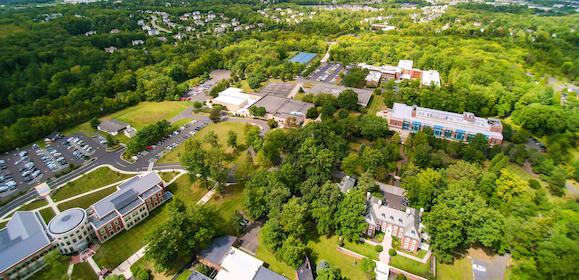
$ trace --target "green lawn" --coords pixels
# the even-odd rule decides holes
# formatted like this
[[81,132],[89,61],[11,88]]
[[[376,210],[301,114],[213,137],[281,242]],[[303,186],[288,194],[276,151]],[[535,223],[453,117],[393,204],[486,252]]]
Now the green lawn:
[[188,270],[186,270],[182,272],[175,280],[187,280],[192,273],[192,271]]
[[[104,243],[99,249],[94,257],[95,260],[99,266],[113,269],[146,244],[145,238],[149,233],[153,231],[156,225],[160,224],[167,220],[169,213],[166,203],[171,203],[167,201],[165,204],[156,209],[142,222],[133,227],[128,231],[124,231],[120,233]],[[208,191],[200,188],[190,182],[188,176],[182,176],[167,188],[174,195],[173,199],[177,198],[191,205],[196,203]]]
[[46,223],[48,224],[50,221],[55,215],[54,211],[49,207],[50,208],[46,208],[39,211],[45,222]]
[[[164,182],[168,182],[173,179],[173,178],[179,174],[179,172],[159,172],[159,176],[161,177]],[[186,173],[185,175],[181,175],[183,176],[187,176]]]
[[192,104],[188,102],[172,101],[164,101],[162,102],[142,102],[135,106],[130,107],[109,115],[102,118],[102,120],[111,119],[116,119],[130,124],[137,129],[140,129],[148,125],[163,119],[168,120],[177,115]]
[[210,200],[208,204],[215,207],[220,218],[217,224],[218,231],[223,234],[231,235],[235,235],[235,232],[231,225],[235,212],[243,209],[243,189],[241,185],[233,185],[226,188],[222,195],[216,195]]
[[[206,127],[202,129],[187,141],[196,140],[203,141],[204,136],[211,131],[215,132],[219,139],[219,142],[222,147],[226,148],[226,152],[233,152],[227,145],[227,139],[228,131],[232,130],[237,133],[238,137],[237,141],[239,145],[245,145],[245,126],[249,124],[247,124],[236,122],[221,122],[219,123],[211,123]],[[170,152],[161,157],[158,163],[172,163],[179,162],[179,158],[181,154],[185,151],[185,143],[183,143]]]
[[374,95],[376,94],[372,95],[370,102],[368,106],[368,114],[371,115],[375,115],[378,111],[386,109],[387,107],[384,103],[384,97],[381,95]]
[[0,222],[0,229],[4,228],[6,226],[7,222]]
[[[324,260],[337,267],[341,270],[343,276],[349,279],[366,279],[366,275],[362,270],[360,266],[360,261],[336,251],[337,245],[337,236],[330,237],[330,238],[323,236],[316,239],[308,241],[306,246],[311,252],[310,258],[312,262],[318,263],[319,261]],[[256,253],[256,257],[269,264],[270,269],[285,276],[290,279],[295,279],[295,269],[276,259],[272,252],[269,251],[265,246],[261,238],[259,238],[259,246]]]
[[452,264],[445,264],[437,262],[436,268],[437,272],[436,275],[438,280],[469,280],[473,279],[471,260],[465,257],[464,257],[459,259],[455,259]]
[[33,202],[18,208],[19,211],[28,211],[32,210],[48,205],[48,202],[44,199],[40,199]]
[[72,274],[71,279],[80,280],[96,280],[99,278],[98,277],[94,272],[88,263],[84,262],[85,263],[79,263],[74,265]]
[[399,255],[395,255],[397,256],[391,257],[390,264],[392,266],[406,271],[426,278],[430,275],[430,260],[425,264],[421,263]]
[[65,209],[73,208],[77,207],[85,209],[110,194],[116,191],[118,189],[114,186],[85,196],[83,196],[78,198],[58,205],[58,208],[62,211],[67,210]]
[[343,247],[347,249],[372,259],[378,260],[379,256],[379,252],[376,251],[375,246],[362,242],[350,242],[346,240]]
[[102,167],[93,171],[74,181],[67,184],[58,190],[51,196],[54,201],[60,201],[92,190],[97,189],[116,182],[130,178],[135,175],[122,174],[114,171],[107,167]]

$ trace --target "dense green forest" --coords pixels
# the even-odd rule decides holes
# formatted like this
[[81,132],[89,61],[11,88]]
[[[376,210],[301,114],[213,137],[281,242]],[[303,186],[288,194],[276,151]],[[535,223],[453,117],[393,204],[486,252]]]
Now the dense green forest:
[[[243,178],[247,215],[253,219],[268,219],[262,231],[268,248],[280,260],[295,267],[306,252],[303,244],[319,235],[337,234],[353,241],[364,231],[364,194],[376,191],[375,181],[388,182],[397,174],[412,206],[426,209],[425,222],[436,257],[443,262],[451,262],[457,253],[474,246],[514,257],[511,279],[577,279],[579,214],[578,202],[565,196],[567,180],[579,180],[578,138],[579,116],[576,93],[556,86],[577,83],[579,74],[579,15],[542,15],[525,8],[497,9],[482,5],[453,5],[441,16],[422,21],[419,10],[400,9],[400,3],[378,4],[374,10],[320,9],[296,4],[316,4],[320,1],[291,1],[270,5],[248,1],[203,1],[188,3],[146,0],[126,3],[101,3],[20,8],[8,6],[0,9],[0,152],[5,152],[30,143],[56,130],[61,130],[144,101],[177,100],[187,89],[207,79],[210,70],[221,68],[232,70],[232,80],[219,85],[241,86],[243,81],[255,90],[269,79],[292,80],[301,72],[314,70],[286,60],[300,50],[322,55],[329,49],[330,59],[345,64],[397,64],[400,59],[413,59],[415,68],[439,70],[443,84],[439,87],[420,86],[418,82],[385,82],[374,91],[373,101],[381,108],[399,102],[461,113],[466,110],[482,117],[499,117],[503,121],[505,144],[489,148],[483,137],[476,137],[469,145],[435,139],[429,131],[416,133],[401,146],[399,136],[388,131],[388,123],[356,105],[355,95],[347,91],[336,98],[329,95],[305,96],[317,106],[307,112],[308,118],[323,119],[302,128],[276,129],[259,138],[259,131],[249,130],[245,138],[257,153],[255,162],[247,162]],[[147,10],[165,12],[176,22],[183,13],[212,11],[251,27],[242,31],[218,33],[206,28],[179,41],[167,33],[149,37],[138,21],[150,19]],[[218,149],[203,151],[201,143],[193,142],[181,159],[183,166],[205,178],[225,179],[222,152]],[[361,178],[357,190],[344,195],[330,181],[332,171],[338,169]],[[169,125],[161,123],[144,131],[130,149],[135,152],[166,135]],[[266,16],[277,7],[305,14],[299,23]],[[383,17],[397,29],[387,32],[370,30],[375,17]],[[354,70],[343,82],[357,87],[365,71]],[[528,137],[535,137],[546,145],[546,153],[527,147]],[[113,46],[118,49],[110,54],[104,49]],[[171,35],[183,31],[173,26]],[[132,43],[143,39],[142,45]]]

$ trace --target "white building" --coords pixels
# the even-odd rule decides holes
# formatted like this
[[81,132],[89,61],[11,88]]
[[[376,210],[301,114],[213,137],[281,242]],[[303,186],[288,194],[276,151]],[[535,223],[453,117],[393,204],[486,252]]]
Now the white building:
[[221,263],[221,268],[214,279],[217,280],[252,280],[257,279],[280,280],[286,280],[288,279],[268,269],[263,266],[264,262],[234,247],[231,247]]
[[244,93],[242,89],[231,87],[219,93],[217,97],[212,100],[212,104],[218,104],[224,106],[229,111],[241,114],[246,114],[246,110],[252,105],[259,100],[259,97]]
[[438,86],[440,86],[440,74],[435,70],[424,70],[426,71],[422,71],[421,84],[427,86],[433,85]]
[[57,245],[61,253],[66,254],[70,254],[84,251],[87,247],[92,236],[92,230],[88,226],[88,217],[86,211],[80,208],[72,208],[64,211],[55,216],[48,224],[48,232],[53,239],[55,244]]

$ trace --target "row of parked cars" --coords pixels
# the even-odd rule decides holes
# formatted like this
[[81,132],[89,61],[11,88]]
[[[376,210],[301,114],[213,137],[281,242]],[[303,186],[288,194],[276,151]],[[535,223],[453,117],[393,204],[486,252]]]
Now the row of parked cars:
[[12,190],[16,188],[16,183],[13,179],[13,176],[7,170],[7,165],[6,161],[2,160],[0,160],[0,169],[3,173],[0,173],[0,192],[4,192],[10,190]]
[[65,159],[63,155],[54,148],[53,147],[49,147],[46,149],[36,149],[36,153],[49,169],[54,172],[65,167],[68,164]]
[[91,146],[87,144],[81,139],[77,137],[70,137],[64,141],[64,145],[68,147],[66,149],[73,150],[72,154],[80,159],[81,159],[85,158],[89,156],[94,153],[95,150]]

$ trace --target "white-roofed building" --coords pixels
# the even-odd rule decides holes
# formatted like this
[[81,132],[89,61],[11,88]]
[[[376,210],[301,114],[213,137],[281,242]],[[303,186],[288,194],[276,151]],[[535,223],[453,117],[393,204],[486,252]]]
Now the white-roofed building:
[[228,111],[236,112],[247,108],[252,105],[259,100],[259,97],[244,93],[242,89],[230,87],[223,91],[219,93],[217,97],[212,100],[212,104],[218,104],[226,107]]
[[221,268],[214,279],[219,280],[287,280],[286,278],[268,269],[263,266],[264,262],[232,246],[221,263]]
[[484,118],[476,117],[473,113],[467,112],[461,114],[443,111],[398,103],[394,103],[393,108],[378,112],[377,115],[384,117],[388,120],[390,130],[396,131],[400,133],[402,137],[406,134],[419,131],[427,127],[431,128],[435,137],[442,138],[449,140],[467,142],[478,134],[484,135],[490,145],[501,144],[503,139],[502,132],[503,128],[500,120],[492,118]]
[[412,70],[413,68],[413,61],[411,60],[400,60],[397,66],[403,70]]
[[440,74],[435,70],[424,70],[426,71],[422,71],[421,84],[427,86],[435,85],[436,86],[440,86]]
[[369,71],[369,72],[365,79],[366,83],[366,86],[371,87],[377,87],[379,84],[382,77],[382,73],[378,71]]

